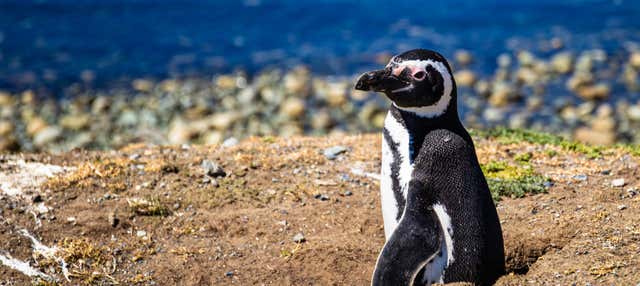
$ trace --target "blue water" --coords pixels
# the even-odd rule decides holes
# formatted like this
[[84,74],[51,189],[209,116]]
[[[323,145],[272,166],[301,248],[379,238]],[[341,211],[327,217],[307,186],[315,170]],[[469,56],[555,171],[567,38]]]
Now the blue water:
[[81,80],[81,73],[92,75],[94,86],[99,87],[124,79],[143,77],[163,78],[169,76],[207,76],[240,68],[251,73],[264,68],[289,66],[301,63],[308,65],[314,73],[332,75],[349,75],[375,66],[375,56],[383,52],[394,53],[417,47],[436,49],[450,58],[455,50],[463,48],[472,51],[476,58],[474,69],[487,73],[493,71],[497,54],[522,49],[530,49],[543,56],[549,52],[541,43],[555,37],[563,39],[568,50],[603,48],[611,54],[620,53],[628,43],[640,40],[640,1],[561,0],[427,1],[392,3],[396,1],[267,1],[253,0],[243,1],[69,0],[47,1],[21,0],[0,0],[0,89],[16,90],[37,86],[54,87],[67,85]]

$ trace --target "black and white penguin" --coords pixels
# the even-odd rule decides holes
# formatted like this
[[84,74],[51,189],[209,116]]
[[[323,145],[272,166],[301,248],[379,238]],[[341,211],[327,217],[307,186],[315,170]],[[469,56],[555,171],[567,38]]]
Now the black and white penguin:
[[359,90],[383,92],[392,102],[383,128],[382,154],[381,199],[386,243],[379,256],[373,276],[372,285],[429,285],[433,283],[472,282],[478,285],[491,285],[505,272],[503,238],[498,216],[489,191],[487,183],[479,164],[472,139],[460,121],[457,111],[457,98],[456,85],[449,65],[445,58],[437,52],[417,48],[393,57],[384,69],[365,73],[358,80],[355,88]]

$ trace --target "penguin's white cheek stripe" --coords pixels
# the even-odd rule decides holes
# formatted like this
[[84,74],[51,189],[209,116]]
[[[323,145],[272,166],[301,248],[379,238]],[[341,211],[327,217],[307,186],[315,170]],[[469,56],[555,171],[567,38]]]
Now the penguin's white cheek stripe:
[[427,65],[431,66],[437,70],[441,75],[443,79],[443,83],[444,87],[443,94],[435,104],[427,106],[413,107],[403,107],[395,106],[400,109],[414,113],[421,117],[429,117],[427,118],[438,116],[445,112],[452,98],[453,81],[451,75],[445,65],[441,62],[430,60],[408,60],[397,64],[397,65],[394,69],[402,70],[408,66],[412,70],[420,69],[425,70]]

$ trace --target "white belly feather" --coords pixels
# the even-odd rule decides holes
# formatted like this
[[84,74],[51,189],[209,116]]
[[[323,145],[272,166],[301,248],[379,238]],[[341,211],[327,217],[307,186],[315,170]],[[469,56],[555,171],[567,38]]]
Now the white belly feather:
[[[381,189],[382,210],[384,223],[385,236],[387,241],[398,225],[397,215],[400,210],[397,202],[395,198],[392,183],[392,167],[394,159],[391,149],[383,137],[382,144]],[[388,132],[394,144],[396,144],[399,154],[399,169],[398,180],[401,188],[402,194],[406,202],[408,184],[411,179],[414,165],[411,164],[409,154],[409,134],[405,127],[401,124],[389,113],[386,117],[384,127]],[[438,203],[433,206],[442,228],[444,232],[445,243],[440,250],[444,254],[426,267],[423,279],[424,282],[431,281],[442,282],[443,274],[446,267],[454,262],[453,251],[453,229],[450,218],[445,207]]]

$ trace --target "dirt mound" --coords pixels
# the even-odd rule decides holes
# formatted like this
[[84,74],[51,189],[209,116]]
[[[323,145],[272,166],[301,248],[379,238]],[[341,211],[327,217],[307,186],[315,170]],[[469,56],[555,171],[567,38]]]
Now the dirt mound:
[[[36,281],[46,284],[53,280],[62,285],[92,284],[187,285],[368,285],[378,253],[384,242],[376,175],[379,170],[380,140],[378,135],[344,137],[279,139],[253,138],[232,147],[208,146],[174,147],[130,146],[119,151],[103,152],[76,151],[57,155],[43,154],[1,157],[0,177],[11,181],[12,192],[0,191],[0,255],[40,273],[27,276],[24,269],[3,260],[0,272],[4,285],[21,285]],[[524,143],[509,144],[476,137],[480,163],[517,161],[529,153],[523,168],[529,168],[553,182],[546,193],[514,198],[503,197],[497,204],[503,228],[509,273],[498,281],[497,285],[548,284],[633,284],[640,281],[639,243],[640,238],[637,158],[626,154],[622,149],[609,149],[597,158],[551,145]],[[35,166],[56,171],[37,175],[45,179],[34,185],[22,175]],[[322,150],[341,145],[346,151],[329,160]],[[219,167],[226,173],[211,171]]]

